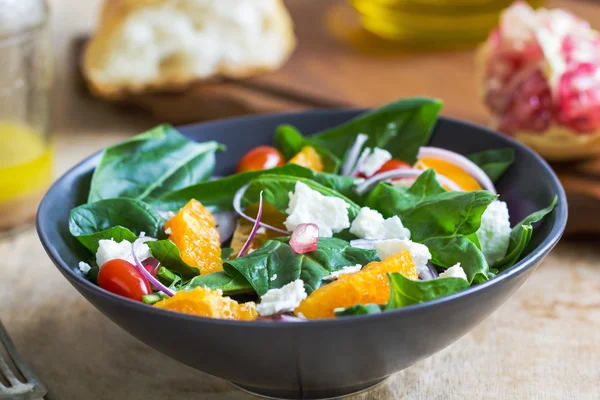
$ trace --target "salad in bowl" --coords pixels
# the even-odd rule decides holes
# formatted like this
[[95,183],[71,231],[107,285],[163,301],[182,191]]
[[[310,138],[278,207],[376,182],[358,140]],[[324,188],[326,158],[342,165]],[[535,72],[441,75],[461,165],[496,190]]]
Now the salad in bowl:
[[493,185],[514,162],[515,152],[508,147],[466,155],[427,145],[442,104],[438,100],[423,98],[403,99],[364,113],[336,127],[306,136],[291,125],[280,125],[274,133],[274,146],[259,145],[241,157],[234,175],[212,176],[216,159],[227,152],[224,146],[214,141],[200,143],[189,140],[172,127],[164,124],[105,150],[93,174],[86,202],[70,210],[69,231],[90,253],[78,265],[79,272],[106,291],[160,308],[203,317],[247,321],[300,322],[313,319],[342,318],[385,312],[450,295],[482,283],[511,268],[518,261],[530,241],[534,225],[553,210],[556,200],[520,221],[511,221],[507,205]]

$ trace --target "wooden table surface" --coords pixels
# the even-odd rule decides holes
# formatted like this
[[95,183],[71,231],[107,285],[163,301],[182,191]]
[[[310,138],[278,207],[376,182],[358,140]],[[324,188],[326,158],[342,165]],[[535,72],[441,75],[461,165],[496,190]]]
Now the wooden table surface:
[[[393,376],[378,388],[353,398],[358,399],[538,399],[600,399],[600,249],[592,241],[562,241],[527,282],[509,301],[471,332],[443,351]],[[85,301],[54,268],[44,252],[32,228],[13,237],[0,240],[0,315],[21,351],[48,386],[51,399],[249,399],[253,397],[237,391],[226,382],[191,369],[160,354],[128,335]],[[340,28],[345,11],[341,0],[312,25],[327,27],[327,41],[302,41],[294,57],[310,57],[311,46],[327,48],[327,56],[303,69],[296,66],[295,73],[310,75],[316,84],[304,90],[361,106],[373,106],[402,96],[425,95],[442,98],[446,103],[444,114],[484,123],[486,117],[477,100],[470,50],[448,54],[404,55],[384,51],[376,54],[358,49],[353,45],[362,40],[350,30]],[[78,93],[75,88],[73,67],[69,61],[69,47],[74,37],[92,30],[99,1],[49,0],[53,11],[53,43],[57,59],[53,117],[57,153],[56,168],[57,175],[96,150],[153,126],[157,121],[142,114],[124,112]],[[556,1],[549,4],[566,6],[600,27],[600,6],[590,2]],[[286,69],[263,79],[283,85],[298,85]],[[344,61],[349,51],[361,60],[361,70]]]

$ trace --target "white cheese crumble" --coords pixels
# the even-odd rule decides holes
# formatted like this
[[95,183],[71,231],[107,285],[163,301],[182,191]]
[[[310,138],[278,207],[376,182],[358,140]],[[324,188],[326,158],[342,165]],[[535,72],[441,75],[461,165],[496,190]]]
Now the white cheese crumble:
[[461,266],[460,263],[458,263],[439,274],[440,279],[441,278],[452,277],[461,278],[468,281],[467,275],[466,274],[464,270]]
[[376,173],[386,162],[392,159],[392,155],[386,150],[378,148],[374,148],[372,149],[367,147],[363,151],[359,159],[358,164],[358,172],[363,174],[365,177],[370,177]]
[[362,268],[361,264],[357,264],[353,266],[345,266],[338,270],[333,272],[330,274],[324,277],[323,280],[328,280],[330,281],[337,280],[341,275],[346,274],[359,272]]
[[262,316],[267,316],[279,313],[280,312],[289,312],[294,310],[307,296],[306,292],[304,288],[304,283],[300,278],[278,289],[270,289],[261,297],[261,301],[257,308],[258,313]]
[[410,239],[410,230],[404,227],[399,217],[395,216],[386,219],[377,211],[364,206],[352,223],[350,230],[351,233],[362,239]]
[[259,234],[265,234],[266,232],[266,228],[262,226],[261,226],[257,229],[256,233]]
[[91,267],[88,263],[81,261],[78,266],[81,272],[85,275],[87,275],[91,269]]
[[270,281],[274,281],[276,280],[278,276],[277,274],[273,274],[270,279]]
[[417,272],[418,273],[424,272],[428,269],[427,264],[432,257],[428,249],[425,245],[413,242],[409,240],[391,239],[379,241],[374,243],[374,247],[377,252],[380,259],[383,260],[386,258],[401,252],[407,249],[411,254],[411,256]]
[[[122,259],[134,264],[132,253],[132,243],[128,241],[124,240],[120,242],[117,242],[112,239],[108,240],[103,239],[98,242],[99,246],[96,255],[96,259],[97,265],[101,267],[103,265],[108,261],[115,259]],[[152,255],[150,250],[146,243],[141,243],[136,246],[136,255],[140,262],[153,256]]]
[[166,235],[171,235],[172,233],[171,227],[169,227],[164,231]]
[[506,203],[502,201],[496,200],[490,204],[482,215],[480,227],[476,233],[480,243],[482,251],[489,265],[492,266],[504,257],[508,249],[511,230],[509,216],[509,212]]
[[330,237],[334,234],[350,227],[348,212],[349,204],[340,198],[330,196],[326,196],[310,188],[304,183],[298,181],[295,186],[295,191],[289,193],[290,200],[286,212],[288,216],[284,224],[287,230],[292,231],[300,224],[305,223],[315,223],[319,228],[319,236],[324,237]]

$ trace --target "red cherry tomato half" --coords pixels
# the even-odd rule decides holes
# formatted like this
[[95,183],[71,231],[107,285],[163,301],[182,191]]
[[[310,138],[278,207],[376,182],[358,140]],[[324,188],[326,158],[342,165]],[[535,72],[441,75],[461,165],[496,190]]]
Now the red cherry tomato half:
[[[383,164],[381,168],[372,175],[374,176],[383,172],[390,171],[403,168],[411,168],[413,167],[409,164],[399,160],[393,159],[392,159]],[[367,178],[364,174],[360,173],[357,177],[363,178]]]
[[142,296],[152,293],[151,287],[148,281],[136,267],[127,261],[119,259],[114,259],[107,262],[100,268],[97,279],[98,285],[102,288],[115,294],[135,300],[142,301]]
[[277,167],[285,164],[285,160],[283,156],[276,148],[269,146],[258,146],[244,155],[240,161],[237,168],[237,173],[241,172],[257,170],[263,170]]
[[399,160],[393,159],[388,161],[374,174],[377,174],[388,171],[405,168],[411,168],[413,167],[409,164]]

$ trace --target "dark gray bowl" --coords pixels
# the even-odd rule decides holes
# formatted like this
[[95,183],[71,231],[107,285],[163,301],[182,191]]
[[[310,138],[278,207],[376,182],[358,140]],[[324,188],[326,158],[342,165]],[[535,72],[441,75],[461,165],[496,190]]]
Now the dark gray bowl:
[[[37,228],[42,243],[57,268],[82,295],[110,319],[146,344],[171,357],[206,373],[232,381],[244,389],[265,395],[288,398],[318,398],[340,396],[366,388],[455,342],[505,302],[524,282],[560,239],[567,220],[567,204],[564,191],[548,164],[521,144],[484,128],[442,117],[437,125],[431,144],[466,154],[491,148],[510,147],[516,149],[516,162],[497,184],[501,196],[508,204],[513,224],[533,211],[548,206],[554,195],[558,195],[558,207],[536,228],[525,257],[517,265],[492,280],[451,296],[434,301],[380,314],[350,318],[299,323],[239,322],[200,318],[159,309],[114,295],[87,281],[77,269],[78,262],[89,257],[85,249],[68,233],[69,210],[85,201],[93,169],[99,161],[99,154],[90,157],[69,171],[53,185],[41,203],[37,217]],[[271,143],[275,127],[282,123],[291,123],[304,132],[313,132],[339,124],[357,115],[361,110],[317,111],[240,118],[183,127],[181,132],[198,141],[217,140],[228,145],[228,151],[218,156],[216,174],[231,174],[242,155],[255,145]]]

